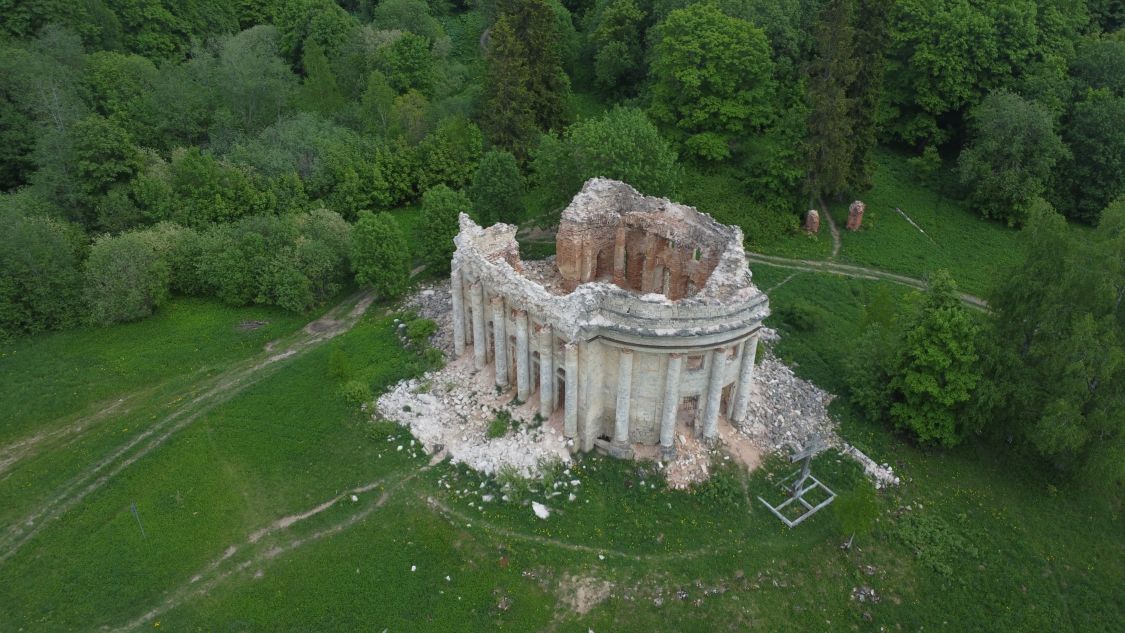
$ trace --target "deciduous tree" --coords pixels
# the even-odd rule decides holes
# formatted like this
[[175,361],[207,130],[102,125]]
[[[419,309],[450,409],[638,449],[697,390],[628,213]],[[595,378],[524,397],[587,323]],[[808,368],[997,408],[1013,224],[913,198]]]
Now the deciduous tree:
[[774,95],[773,68],[769,46],[763,31],[749,22],[725,15],[713,5],[704,3],[673,11],[657,29],[651,68],[652,82],[652,114],[654,119],[675,131],[689,153],[704,159],[721,160],[731,156],[731,147],[740,136],[761,129],[773,116],[772,100]]

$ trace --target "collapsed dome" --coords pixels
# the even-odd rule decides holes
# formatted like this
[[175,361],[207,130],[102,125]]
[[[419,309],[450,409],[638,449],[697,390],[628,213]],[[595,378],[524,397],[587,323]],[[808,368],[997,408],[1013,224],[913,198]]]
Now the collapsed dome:
[[643,196],[627,184],[605,179],[592,179],[563,212],[557,236],[557,265],[567,290],[592,281],[605,281],[641,294],[663,294],[669,301],[694,296],[704,287],[727,251],[731,251],[724,277],[712,290],[719,291],[719,286],[748,285],[750,280],[742,252],[742,233],[737,227],[723,225],[695,209],[658,198]]
[[515,225],[498,224],[483,229],[462,213],[452,268],[455,351],[460,356],[471,345],[475,367],[494,370],[497,385],[503,388],[515,383],[520,401],[538,397],[542,416],[563,415],[565,434],[579,451],[600,447],[616,455],[631,455],[630,443],[657,444],[669,451],[677,425],[713,441],[719,416],[741,420],[746,414],[759,329],[768,312],[768,298],[752,284],[739,228],[722,224],[691,207],[643,195],[625,183],[596,177],[588,181],[563,212],[557,235],[556,264],[520,261]]

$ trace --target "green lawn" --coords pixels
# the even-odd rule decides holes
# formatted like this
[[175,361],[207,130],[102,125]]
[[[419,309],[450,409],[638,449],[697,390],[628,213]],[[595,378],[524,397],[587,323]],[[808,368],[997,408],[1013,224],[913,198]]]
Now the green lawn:
[[[872,189],[860,196],[866,205],[862,229],[854,233],[845,230],[850,200],[829,206],[842,234],[841,261],[863,265],[920,278],[937,269],[943,268],[949,271],[964,291],[980,295],[987,293],[997,272],[1016,261],[1018,232],[1001,224],[983,219],[957,201],[941,195],[925,187],[901,155],[881,149],[877,154],[877,168]],[[910,218],[921,230],[911,225],[895,208]]]
[[[377,630],[411,631],[510,630],[602,631],[887,630],[1112,631],[1124,616],[1117,599],[1125,582],[1120,519],[1102,504],[1013,456],[972,445],[949,452],[922,453],[852,414],[843,401],[834,406],[849,438],[881,461],[892,461],[906,481],[899,489],[880,495],[881,522],[851,553],[842,552],[832,513],[825,512],[793,530],[784,529],[754,498],[778,493],[769,480],[791,467],[774,459],[748,479],[728,469],[694,493],[668,491],[650,468],[593,456],[529,489],[504,490],[499,482],[444,463],[430,468],[399,426],[372,423],[337,394],[342,379],[361,378],[379,389],[426,366],[417,353],[401,349],[389,318],[373,314],[337,339],[290,359],[205,413],[47,526],[1,566],[0,600],[0,630],[66,631],[121,627],[154,610],[139,628],[188,631]],[[832,387],[873,297],[908,302],[913,292],[891,285],[759,267],[754,279],[770,293],[776,315],[799,299],[824,312],[813,328],[795,331],[779,316],[770,321],[785,334],[776,351],[794,362],[798,372]],[[71,443],[20,462],[0,483],[0,524],[8,526],[63,489],[70,477],[146,427],[176,397],[171,387],[140,399],[132,411]],[[117,358],[131,352],[133,326],[69,333],[69,346]],[[864,481],[854,464],[831,453],[818,457],[814,472],[841,493]],[[48,372],[59,344],[52,335],[20,343],[21,372]],[[610,583],[609,596],[584,615],[573,611],[576,578]],[[146,340],[153,353],[178,346],[173,331],[191,327],[171,319],[149,322]],[[88,391],[112,396],[117,375],[91,374]],[[195,367],[186,365],[155,377],[183,389]],[[201,322],[217,318],[229,309],[187,302]],[[541,499],[555,510],[549,521],[538,520],[523,501]],[[859,585],[873,586],[882,600],[862,605],[850,597]],[[329,359],[344,354],[349,376],[331,377]],[[283,527],[277,520],[306,513],[335,498],[336,503]],[[48,424],[54,413],[45,408],[25,420]],[[22,406],[7,398],[0,402],[0,415]],[[230,359],[258,351],[250,343]],[[129,508],[136,503],[146,536]],[[259,541],[249,535],[272,526]]]

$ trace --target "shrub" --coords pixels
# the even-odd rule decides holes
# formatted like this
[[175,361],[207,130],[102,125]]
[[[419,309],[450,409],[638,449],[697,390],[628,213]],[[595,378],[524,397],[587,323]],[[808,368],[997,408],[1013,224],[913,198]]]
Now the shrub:
[[778,316],[788,325],[795,330],[803,332],[813,331],[819,328],[826,316],[821,308],[804,299],[797,299],[790,304],[777,310]]
[[936,515],[916,513],[912,511],[900,517],[893,526],[891,532],[894,537],[913,551],[916,558],[929,568],[946,577],[953,576],[953,564],[963,558],[974,558],[979,554],[974,545],[941,517]]
[[372,400],[373,396],[369,385],[362,381],[358,380],[350,380],[343,385],[340,390],[340,394],[349,404],[358,405],[364,404]]
[[95,240],[84,268],[85,296],[91,321],[103,325],[136,320],[150,315],[169,296],[169,267],[157,248],[157,241],[143,232],[134,231],[116,236],[103,236]]
[[406,334],[407,338],[415,345],[420,346],[424,345],[428,340],[437,330],[437,323],[432,320],[419,318],[407,321]]
[[82,279],[81,266],[85,237],[77,226],[45,217],[25,217],[15,212],[0,211],[0,340],[19,333],[29,333],[66,327],[75,321],[79,312]]

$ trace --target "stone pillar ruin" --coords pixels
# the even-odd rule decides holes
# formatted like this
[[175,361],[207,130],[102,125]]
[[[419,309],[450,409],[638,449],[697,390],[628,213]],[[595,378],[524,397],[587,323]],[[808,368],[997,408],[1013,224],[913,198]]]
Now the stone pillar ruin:
[[604,357],[599,343],[588,341],[580,343],[580,357],[582,377],[577,386],[580,389],[584,407],[581,434],[581,447],[583,451],[593,450],[594,441],[602,432],[604,377]]
[[660,439],[661,458],[666,460],[674,457],[674,436],[679,404],[679,385],[683,359],[680,353],[669,354],[667,366],[664,394],[661,414]]
[[706,397],[702,427],[702,436],[707,440],[713,440],[717,437],[718,423],[718,418],[720,411],[723,376],[723,368],[725,361],[725,351],[722,347],[711,351],[711,363],[707,386]]
[[506,388],[509,384],[506,321],[504,301],[502,296],[496,295],[491,300],[491,308],[493,327],[495,380],[497,387]]
[[633,351],[626,349],[620,349],[619,355],[616,404],[615,409],[615,422],[613,440],[615,450],[627,449],[629,440],[629,427],[630,407],[632,392]]
[[810,209],[805,215],[804,230],[814,234],[818,233],[820,224],[820,219],[818,211],[814,209]]
[[553,330],[549,323],[537,328],[536,332],[540,357],[540,402],[539,411],[541,418],[548,419],[554,411],[555,395],[554,386],[555,382],[554,377],[555,372],[554,361],[554,339]]
[[732,418],[736,421],[745,421],[751,396],[756,354],[759,336],[757,332],[743,344],[743,349]]
[[454,357],[461,357],[465,351],[465,317],[463,287],[463,276],[459,268],[454,268],[451,272],[451,289],[454,348]]
[[470,289],[470,297],[472,312],[474,366],[477,370],[484,369],[486,362],[486,351],[487,339],[484,321],[483,294],[483,288],[479,281],[471,284]]
[[572,439],[577,437],[578,415],[578,348],[577,344],[572,342],[566,344],[564,348],[565,385],[564,418],[564,436]]
[[865,205],[862,201],[856,200],[850,206],[848,219],[846,225],[846,229],[850,231],[855,231],[860,229],[865,209]]
[[528,323],[527,312],[523,310],[518,310],[515,315],[516,335],[516,372],[517,398],[521,401],[526,402],[530,394],[530,357]]

